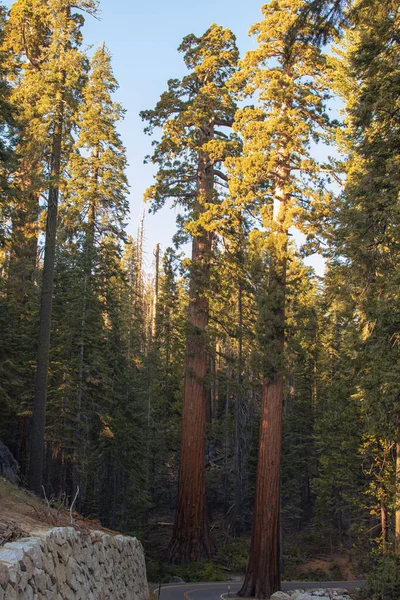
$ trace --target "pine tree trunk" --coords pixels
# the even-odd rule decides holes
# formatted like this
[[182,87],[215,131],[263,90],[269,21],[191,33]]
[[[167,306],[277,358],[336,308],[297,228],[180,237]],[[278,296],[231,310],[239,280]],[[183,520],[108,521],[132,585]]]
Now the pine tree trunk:
[[[73,453],[72,478],[72,495],[75,495],[78,488],[82,489],[82,485],[79,467],[79,463],[80,453],[83,446],[82,415],[82,407],[84,387],[84,363],[85,363],[87,315],[88,296],[90,292],[92,284],[91,282],[94,259],[95,231],[96,217],[96,204],[97,198],[92,198],[89,203],[87,230],[85,242],[85,254],[83,274],[84,276],[82,296],[81,326],[79,348],[78,377],[77,396],[75,414],[77,425],[77,429],[75,433],[75,445]],[[98,176],[98,171],[97,168],[94,177],[94,185],[95,193],[97,196]],[[81,498],[79,495],[76,502],[76,507],[79,512],[81,505]],[[99,151],[95,157],[99,159]]]
[[388,533],[387,514],[387,509],[385,504],[383,500],[381,502],[381,531],[382,545],[382,549],[383,553],[387,553],[387,542],[388,538],[387,533]]
[[241,426],[242,394],[241,390],[242,382],[242,366],[243,344],[243,313],[242,298],[243,294],[241,282],[239,280],[238,291],[238,343],[237,366],[237,388],[235,402],[235,447],[234,451],[235,491],[235,511],[234,515],[235,527],[235,533],[238,537],[241,532],[241,516],[242,494],[242,476],[241,443]]
[[153,304],[152,327],[152,338],[156,340],[157,332],[157,314],[159,291],[159,274],[160,252],[160,244],[157,242],[155,252],[155,280],[154,291]]
[[[178,563],[196,561],[201,558],[211,556],[214,550],[210,535],[206,508],[205,469],[205,452],[206,406],[208,398],[208,391],[205,384],[208,366],[208,359],[204,334],[209,315],[209,305],[206,293],[209,280],[209,261],[212,248],[212,233],[203,230],[199,236],[193,238],[192,247],[192,268],[189,295],[188,322],[188,335],[186,348],[182,430],[178,498],[178,504],[172,537],[168,550],[169,561]],[[206,167],[207,162],[206,157],[201,157],[199,163],[198,199],[197,208],[200,213],[202,204],[209,199],[213,189],[213,170]]]
[[[64,104],[63,91],[61,91],[55,119],[51,159],[50,184],[48,196],[48,204],[44,261],[39,320],[39,333],[37,363],[31,434],[31,448],[28,483],[30,488],[37,494],[41,494],[43,469],[46,405],[51,323],[54,276],[56,249],[57,223],[60,172],[61,170],[61,159],[62,137],[64,114]],[[65,79],[65,74],[60,88],[63,90]]]

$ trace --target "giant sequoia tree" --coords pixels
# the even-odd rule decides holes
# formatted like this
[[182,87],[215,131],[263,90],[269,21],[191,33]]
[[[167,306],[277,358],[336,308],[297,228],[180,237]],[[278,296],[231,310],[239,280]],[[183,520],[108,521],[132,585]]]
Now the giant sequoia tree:
[[155,183],[147,192],[147,198],[153,201],[153,209],[157,210],[169,198],[185,210],[184,231],[192,236],[192,257],[190,271],[190,295],[186,352],[181,452],[178,505],[172,539],[169,548],[170,561],[194,561],[213,552],[207,520],[205,496],[205,458],[204,453],[207,389],[205,381],[208,363],[205,333],[209,314],[207,291],[209,283],[213,233],[207,229],[207,209],[218,201],[218,190],[227,177],[219,168],[223,160],[237,149],[237,143],[220,129],[231,126],[236,105],[225,83],[234,71],[238,56],[233,34],[228,30],[213,24],[200,39],[191,34],[184,39],[179,49],[184,53],[184,60],[191,73],[180,80],[169,80],[168,90],[163,94],[155,109],[143,112],[141,116],[149,122],[149,133],[156,127],[163,127],[162,140],[157,145],[151,160],[159,167]]
[[264,20],[252,27],[250,32],[257,35],[258,48],[247,53],[241,62],[239,72],[233,77],[232,85],[241,89],[244,96],[256,95],[257,105],[239,110],[235,118],[235,129],[244,137],[243,157],[229,161],[232,175],[231,193],[238,203],[254,207],[259,211],[264,229],[254,237],[265,259],[269,274],[260,285],[258,299],[258,338],[263,353],[262,376],[262,407],[256,493],[249,567],[240,595],[266,598],[280,588],[279,553],[280,466],[282,431],[283,377],[283,355],[285,339],[285,303],[289,229],[296,221],[295,216],[304,213],[314,194],[313,186],[320,169],[310,153],[310,144],[323,138],[327,120],[324,111],[325,90],[321,80],[324,61],[318,47],[307,39],[308,23],[302,23],[302,30],[293,35],[293,27],[304,6],[303,0],[276,0],[263,7]]

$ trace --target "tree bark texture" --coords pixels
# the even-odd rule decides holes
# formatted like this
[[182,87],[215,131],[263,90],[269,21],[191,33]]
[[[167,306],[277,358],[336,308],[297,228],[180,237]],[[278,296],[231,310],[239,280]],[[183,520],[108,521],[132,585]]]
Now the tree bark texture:
[[[205,329],[208,323],[209,311],[209,302],[206,294],[209,280],[209,261],[212,248],[212,233],[200,229],[200,235],[194,237],[192,243],[192,268],[189,295],[187,346],[186,344],[183,413],[178,498],[178,503],[172,538],[168,550],[169,560],[176,563],[197,561],[201,558],[211,556],[214,550],[210,535],[206,508],[205,469],[205,451],[206,407],[208,399],[208,391],[205,383],[208,367],[208,360],[205,337]],[[201,212],[203,202],[209,198],[213,188],[213,170],[206,167],[206,157],[199,161],[197,211]]]
[[381,529],[382,547],[383,553],[387,553],[388,530],[387,511],[386,505],[385,504],[383,500],[381,502]]
[[[266,359],[264,365],[259,449],[257,473],[256,493],[249,563],[243,585],[238,595],[244,597],[268,598],[280,588],[280,490],[282,439],[283,393],[283,365],[285,334],[285,311],[286,273],[288,234],[286,220],[286,212],[288,196],[284,189],[290,178],[290,170],[287,164],[283,164],[277,172],[278,177],[275,190],[273,210],[273,224],[274,248],[267,292],[273,304],[270,309],[272,314],[265,317],[267,321],[275,323],[264,341],[266,353],[271,352],[267,345],[271,344],[277,354]],[[270,327],[267,322],[267,332]]]
[[262,407],[260,431],[260,441],[257,472],[257,481],[250,554],[250,558],[244,582],[238,596],[246,597],[267,598],[275,592],[280,589],[280,535],[279,531],[280,515],[280,452],[282,437],[282,405],[283,381],[281,377],[273,381],[264,379],[262,393]]

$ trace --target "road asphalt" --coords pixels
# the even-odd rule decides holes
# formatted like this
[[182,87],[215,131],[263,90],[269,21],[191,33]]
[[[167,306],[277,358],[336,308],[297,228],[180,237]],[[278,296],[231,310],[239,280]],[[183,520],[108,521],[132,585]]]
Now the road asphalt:
[[[235,595],[241,586],[241,582],[234,581],[230,582],[200,583],[189,583],[164,585],[161,587],[160,600],[227,600]],[[366,581],[348,581],[316,582],[301,581],[293,582],[282,582],[282,590],[307,589],[326,588],[339,588],[348,590],[364,586]],[[158,588],[156,588],[154,593],[158,594]]]

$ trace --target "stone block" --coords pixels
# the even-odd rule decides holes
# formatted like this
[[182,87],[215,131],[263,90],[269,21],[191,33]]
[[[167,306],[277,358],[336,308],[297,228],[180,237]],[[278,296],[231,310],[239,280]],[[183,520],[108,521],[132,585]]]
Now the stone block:
[[9,580],[8,569],[6,564],[0,561],[0,586],[5,587],[7,583],[8,585]]
[[14,587],[10,584],[8,584],[5,590],[5,599],[8,600],[18,600],[18,593],[15,587]]

